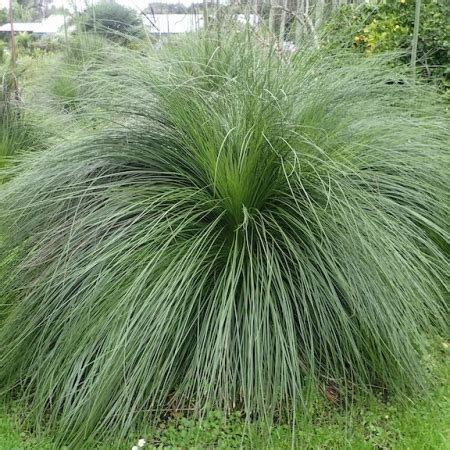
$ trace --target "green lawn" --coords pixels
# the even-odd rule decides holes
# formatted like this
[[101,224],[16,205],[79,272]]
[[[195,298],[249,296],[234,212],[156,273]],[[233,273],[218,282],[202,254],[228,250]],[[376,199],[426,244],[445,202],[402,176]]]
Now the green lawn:
[[[442,343],[440,348],[429,363],[436,375],[437,381],[427,394],[417,401],[405,404],[395,400],[385,403],[374,398],[359,398],[351,410],[346,412],[340,411],[320,399],[312,405],[308,420],[301,420],[296,424],[295,449],[434,449],[439,450],[450,449],[450,364],[448,343]],[[292,437],[289,427],[276,427],[269,440],[252,425],[245,430],[239,417],[232,418],[225,423],[223,416],[219,413],[212,413],[202,423],[183,417],[175,417],[157,429],[143,429],[128,439],[117,443],[104,443],[95,448],[102,449],[130,449],[141,436],[149,442],[144,448],[189,449],[222,448],[288,449],[292,447]],[[41,450],[57,448],[53,444],[50,436],[37,436],[24,427],[21,411],[3,407],[0,413],[0,450],[34,449]]]

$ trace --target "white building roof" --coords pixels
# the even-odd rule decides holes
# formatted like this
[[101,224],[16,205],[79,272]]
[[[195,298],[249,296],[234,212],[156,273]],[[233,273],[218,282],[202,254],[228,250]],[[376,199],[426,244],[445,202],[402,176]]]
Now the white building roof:
[[[144,19],[144,23],[152,34],[174,34],[192,32],[197,31],[203,27],[204,23],[204,17],[202,13],[198,14],[156,14],[152,15],[148,14]],[[258,23],[258,16],[254,14],[247,15],[239,14],[236,17],[236,21],[243,24],[249,22],[251,26],[256,26]]]
[[[197,31],[203,27],[204,21],[203,14],[156,14],[154,15],[148,15],[143,18],[144,23],[152,34],[175,34],[192,32]],[[58,32],[64,25],[64,15],[52,15],[41,22],[17,23],[13,24],[15,32],[25,32],[41,34],[50,34]],[[258,16],[253,14],[248,16],[241,14],[236,15],[236,21],[244,24],[248,21],[252,26],[256,26],[258,22]],[[0,26],[0,32],[10,32],[10,23]]]
[[197,31],[203,27],[203,15],[193,14],[155,14],[153,15],[148,15],[144,18],[144,22],[149,29],[150,33],[159,34],[173,34],[191,32]]
[[[13,23],[14,31],[17,32],[26,32],[33,33],[46,34],[57,33],[64,24],[64,15],[52,15],[40,22],[17,23]],[[10,32],[11,28],[9,23],[0,26],[0,32]]]

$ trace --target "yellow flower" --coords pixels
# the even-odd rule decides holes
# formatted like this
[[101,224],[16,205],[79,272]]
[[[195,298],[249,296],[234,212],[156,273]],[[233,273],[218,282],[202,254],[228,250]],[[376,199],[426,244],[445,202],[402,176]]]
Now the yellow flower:
[[357,42],[361,39],[360,38],[359,36],[355,36],[354,39],[355,42]]
[[401,29],[400,28],[400,26],[398,24],[395,26],[395,30]]
[[406,0],[400,0],[401,5],[402,4],[405,4],[406,2]]

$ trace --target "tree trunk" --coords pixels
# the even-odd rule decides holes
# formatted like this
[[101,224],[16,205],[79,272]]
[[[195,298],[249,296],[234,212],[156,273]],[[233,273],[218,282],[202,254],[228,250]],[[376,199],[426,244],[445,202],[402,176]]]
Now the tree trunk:
[[300,41],[301,40],[302,32],[303,32],[302,27],[304,22],[304,18],[305,8],[304,0],[297,0],[296,9],[296,13],[295,34],[295,39],[296,43]]
[[275,20],[275,15],[277,3],[277,0],[270,0],[269,22],[269,30],[272,34],[274,32]]
[[18,101],[20,98],[19,87],[15,71],[17,63],[17,58],[16,43],[14,25],[13,8],[13,4],[12,0],[9,0],[9,12],[10,32],[11,34],[10,38],[11,52],[11,60],[10,62],[12,70],[13,82],[15,99]]
[[9,0],[9,15],[10,29],[11,37],[10,35],[11,55],[11,65],[14,70],[16,66],[17,53],[16,55],[16,47],[15,34],[14,27],[13,8],[13,4],[12,0]]
[[208,28],[208,5],[207,0],[203,0],[203,7],[204,25],[204,29],[207,30]]
[[280,46],[282,46],[285,39],[286,18],[287,4],[287,0],[283,0],[281,14],[280,21],[280,25],[279,36]]
[[325,7],[325,0],[317,0],[316,2],[314,14],[315,18],[314,23],[316,30],[319,27],[323,20],[324,13]]

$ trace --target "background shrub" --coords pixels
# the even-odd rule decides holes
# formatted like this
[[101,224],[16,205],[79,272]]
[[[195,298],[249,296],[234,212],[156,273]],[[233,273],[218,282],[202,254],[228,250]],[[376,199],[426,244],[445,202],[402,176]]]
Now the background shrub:
[[126,42],[142,34],[142,21],[137,12],[133,9],[124,6],[112,0],[102,0],[102,1],[86,9],[79,20],[82,31],[97,33],[115,41],[122,42]]
[[[324,26],[327,44],[333,48],[336,44],[354,48],[360,51],[371,54],[384,51],[403,49],[405,54],[400,59],[407,64],[410,60],[410,53],[415,11],[415,0],[381,0],[381,1],[361,6],[347,5],[338,9],[329,22]],[[432,77],[448,87],[450,82],[450,42],[448,38],[450,34],[450,4],[444,0],[422,0],[418,47],[418,64],[421,68],[422,75],[426,77]]]

